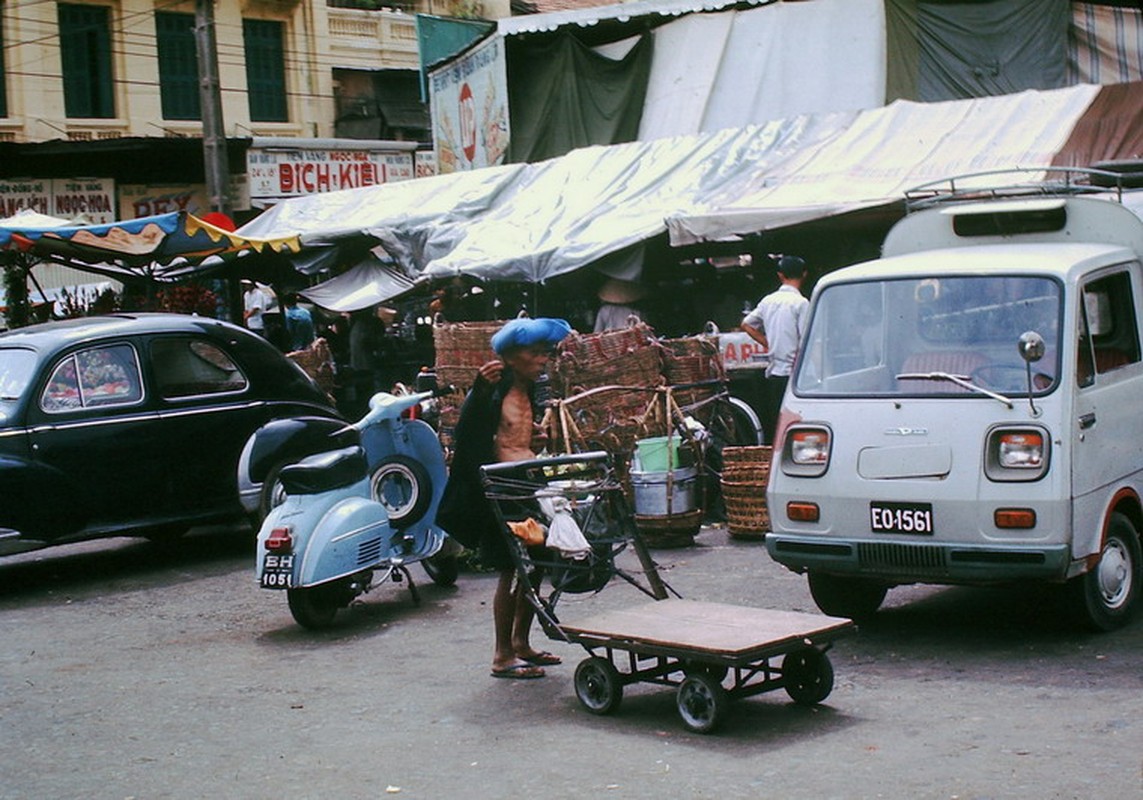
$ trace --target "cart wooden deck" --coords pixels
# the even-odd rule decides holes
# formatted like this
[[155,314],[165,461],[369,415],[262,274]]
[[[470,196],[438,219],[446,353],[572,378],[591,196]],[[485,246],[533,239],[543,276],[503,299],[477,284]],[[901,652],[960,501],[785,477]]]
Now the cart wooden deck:
[[669,599],[648,602],[632,608],[609,611],[580,622],[561,622],[561,628],[573,642],[589,647],[608,647],[651,655],[686,656],[698,661],[726,664],[747,663],[769,656],[782,654],[801,646],[818,646],[854,630],[856,625],[850,620],[808,613],[763,609],[683,599]]

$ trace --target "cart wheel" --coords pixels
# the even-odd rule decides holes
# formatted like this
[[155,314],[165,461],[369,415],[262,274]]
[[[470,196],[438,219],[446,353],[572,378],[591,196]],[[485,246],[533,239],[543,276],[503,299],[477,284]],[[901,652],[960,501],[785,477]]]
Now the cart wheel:
[[683,661],[682,666],[683,673],[688,676],[698,674],[708,675],[720,684],[725,679],[729,672],[729,668],[725,665],[694,661]]
[[606,715],[616,711],[622,699],[623,685],[619,673],[609,660],[594,656],[586,659],[577,666],[574,678],[574,683],[577,696],[582,705],[590,712],[597,715]]
[[833,668],[827,655],[816,649],[808,647],[788,653],[783,660],[781,668],[785,689],[789,696],[797,703],[804,705],[815,705],[826,699],[832,691],[834,678]]
[[688,676],[679,687],[677,694],[677,707],[684,725],[688,730],[698,733],[709,733],[716,727],[725,712],[729,698],[721,684],[708,674],[699,673]]

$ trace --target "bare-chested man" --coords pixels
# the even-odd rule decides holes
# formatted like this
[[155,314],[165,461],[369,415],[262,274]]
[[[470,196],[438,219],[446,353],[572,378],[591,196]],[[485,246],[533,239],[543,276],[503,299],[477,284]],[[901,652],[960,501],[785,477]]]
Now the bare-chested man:
[[500,571],[493,606],[495,641],[491,675],[499,678],[538,678],[544,675],[543,666],[561,663],[557,656],[531,647],[529,636],[535,612],[518,582],[505,537],[482,491],[478,467],[488,463],[534,459],[533,441],[538,429],[533,409],[533,388],[548,363],[550,349],[571,330],[561,319],[511,320],[493,338],[493,346],[500,358],[483,365],[465,402],[455,432],[455,447],[450,477],[436,520],[457,540],[470,547],[479,547],[481,562]]

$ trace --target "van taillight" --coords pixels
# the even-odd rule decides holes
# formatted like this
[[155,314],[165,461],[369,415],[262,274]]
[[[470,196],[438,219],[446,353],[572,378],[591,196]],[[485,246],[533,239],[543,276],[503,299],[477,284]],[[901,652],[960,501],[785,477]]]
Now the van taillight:
[[267,551],[274,552],[288,552],[292,550],[293,544],[291,528],[287,526],[273,528],[270,534],[265,541],[264,546]]

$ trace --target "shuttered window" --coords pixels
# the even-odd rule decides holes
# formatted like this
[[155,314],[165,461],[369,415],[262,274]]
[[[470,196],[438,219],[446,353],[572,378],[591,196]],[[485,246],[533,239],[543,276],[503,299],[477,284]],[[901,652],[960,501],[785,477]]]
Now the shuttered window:
[[157,11],[155,17],[162,112],[163,118],[169,120],[200,120],[201,116],[197,58],[194,27],[195,19],[193,14]]
[[102,6],[59,3],[58,8],[59,35],[65,100],[65,113],[68,118],[113,118],[115,114],[110,25],[111,12],[108,7]]
[[243,25],[250,118],[254,121],[275,122],[288,122],[284,50],[284,23],[277,21],[245,19]]

